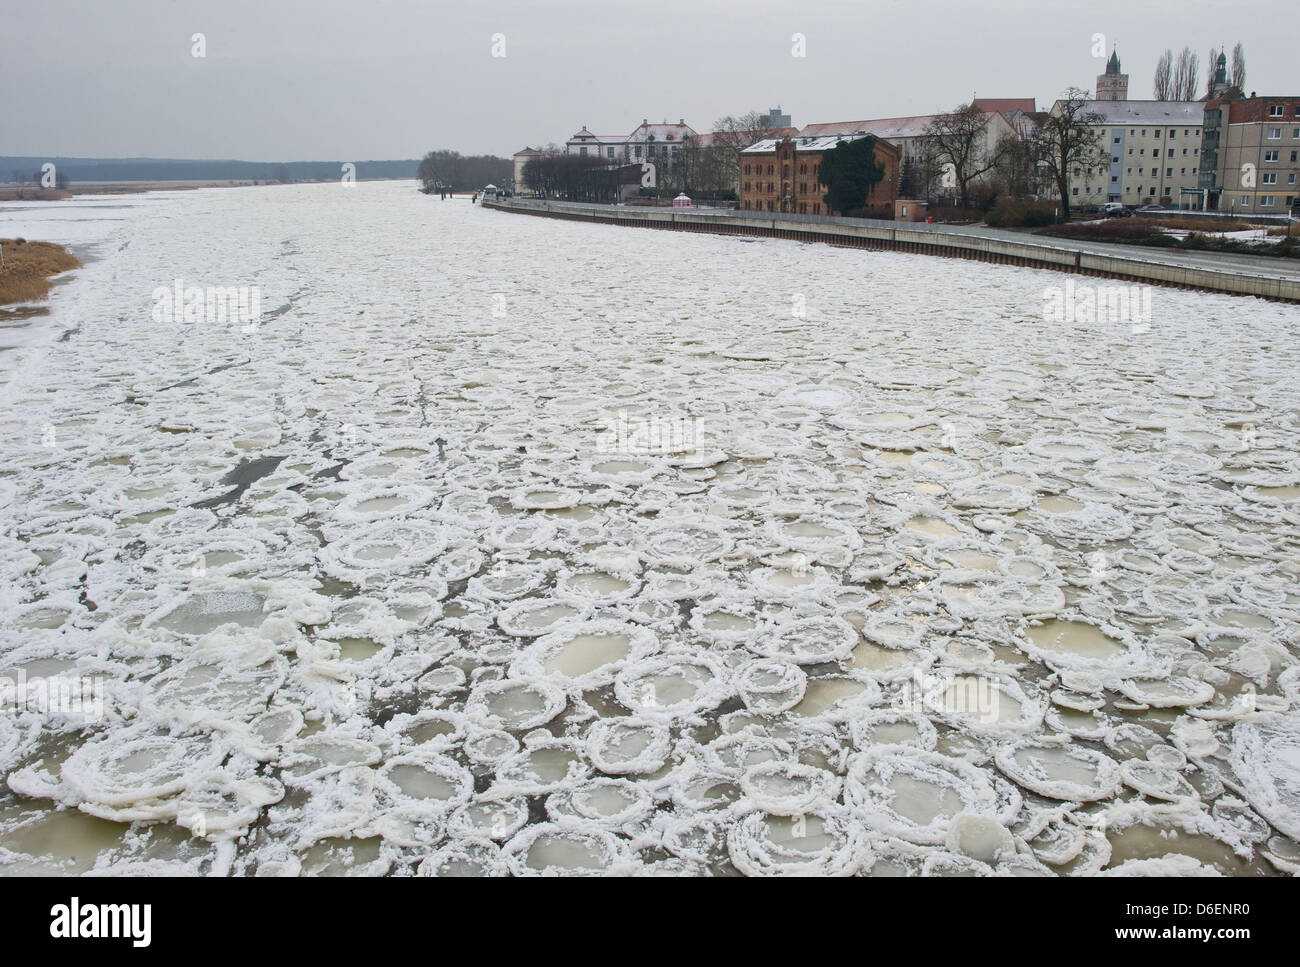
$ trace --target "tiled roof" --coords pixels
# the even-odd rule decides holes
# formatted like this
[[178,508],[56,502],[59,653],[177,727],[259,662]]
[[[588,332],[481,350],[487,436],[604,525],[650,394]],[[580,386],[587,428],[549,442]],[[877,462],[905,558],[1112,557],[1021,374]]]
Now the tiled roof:
[[1003,113],[1013,111],[1019,111],[1031,113],[1036,110],[1035,99],[1031,98],[977,98],[972,101],[972,106],[987,113]]

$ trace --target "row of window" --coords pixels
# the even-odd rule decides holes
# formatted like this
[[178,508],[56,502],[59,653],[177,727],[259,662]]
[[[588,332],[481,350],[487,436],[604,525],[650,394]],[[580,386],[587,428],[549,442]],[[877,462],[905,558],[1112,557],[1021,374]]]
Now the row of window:
[[[798,214],[808,214],[819,215],[823,214],[821,203],[811,203],[811,209],[809,203],[799,203],[798,208]],[[764,210],[764,203],[760,201],[756,203],[746,200],[743,204],[744,210]],[[775,209],[775,202],[768,200],[765,204],[765,210],[772,213]]]
[[[1278,162],[1280,153],[1278,150],[1269,150],[1264,153],[1264,163]],[[1296,163],[1300,158],[1300,151],[1292,150],[1289,154],[1289,159],[1291,163]]]
[[[1171,148],[1166,150],[1165,157],[1174,157],[1176,149]],[[1160,157],[1160,149],[1156,148],[1152,150],[1152,157]],[[1192,148],[1190,153],[1194,156],[1199,155],[1199,149]],[[1145,156],[1146,152],[1145,149],[1138,149],[1138,156]],[[1189,148],[1182,148],[1182,156],[1188,156]],[[1134,150],[1131,146],[1127,152],[1129,156],[1134,156]],[[1118,156],[1112,156],[1112,161],[1118,163],[1119,159]]]
[[[1191,137],[1194,130],[1199,132],[1200,128],[1183,128],[1183,137]],[[1172,128],[1168,130],[1167,138],[1172,139],[1177,137],[1177,129]],[[1113,143],[1118,143],[1122,134],[1122,129],[1111,133],[1115,135]],[[1158,139],[1162,137],[1162,129],[1153,129],[1152,137]],[[1129,130],[1129,137],[1137,136],[1138,129],[1130,129]],[[1140,129],[1140,136],[1146,137],[1148,132],[1147,127]],[[1100,133],[1102,137],[1106,136],[1106,130],[1102,129]]]
[[[669,157],[676,154],[678,145],[647,145],[647,156],[652,158],[658,156]],[[605,148],[606,158],[617,158],[618,146],[610,145]],[[633,145],[633,157],[639,160],[642,156],[642,145]],[[588,145],[580,145],[577,150],[580,156],[588,156]],[[600,149],[597,145],[594,149],[594,155],[600,155]],[[627,150],[625,146],[622,153],[627,157]]]
[[[743,174],[747,176],[751,174],[758,175],[766,174],[773,175],[775,166],[771,164],[766,165],[766,173],[762,164],[745,164],[743,168]],[[815,179],[819,170],[819,163],[812,163],[811,168],[807,162],[799,165],[799,175],[806,175],[811,174]],[[789,164],[783,164],[783,178],[788,179],[790,175],[790,168]]]

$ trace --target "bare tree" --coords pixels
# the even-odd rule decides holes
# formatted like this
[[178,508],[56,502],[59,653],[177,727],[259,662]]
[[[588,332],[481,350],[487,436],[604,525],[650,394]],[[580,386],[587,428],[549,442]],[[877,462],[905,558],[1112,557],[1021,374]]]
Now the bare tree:
[[1242,44],[1238,42],[1234,47],[1231,59],[1230,74],[1231,85],[1244,93],[1246,78],[1246,61]]
[[1160,101],[1170,100],[1173,88],[1173,59],[1172,50],[1166,49],[1159,60],[1154,75],[1154,99]]
[[1195,54],[1189,47],[1185,46],[1179,54],[1173,73],[1172,100],[1189,101],[1195,99],[1199,80],[1199,55]]
[[1050,174],[1060,196],[1063,218],[1068,221],[1070,214],[1070,176],[1073,169],[1090,167],[1099,163],[1101,144],[1096,126],[1104,121],[1103,115],[1089,109],[1089,91],[1071,87],[1064,92],[1062,97],[1039,125],[1040,160]]
[[1214,86],[1217,67],[1217,53],[1213,46],[1210,50],[1207,65],[1207,75],[1205,93],[1205,97],[1208,98],[1212,96],[1214,92]]
[[701,162],[706,166],[715,187],[725,190],[738,190],[741,166],[740,151],[760,141],[779,136],[783,130],[771,127],[769,115],[756,111],[738,116],[726,116],[716,120],[707,159]]
[[963,208],[967,207],[971,183],[997,166],[1002,148],[1001,141],[991,149],[988,144],[988,134],[992,116],[970,105],[962,105],[952,112],[935,116],[927,128],[924,136],[928,151],[939,165],[951,165]]

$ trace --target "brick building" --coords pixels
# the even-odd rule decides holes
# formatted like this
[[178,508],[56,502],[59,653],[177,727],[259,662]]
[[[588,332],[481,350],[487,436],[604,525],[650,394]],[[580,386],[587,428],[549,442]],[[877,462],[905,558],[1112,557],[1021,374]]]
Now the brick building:
[[[819,215],[832,215],[823,200],[826,189],[817,179],[823,154],[842,141],[853,141],[865,135],[786,137],[761,141],[741,152],[740,209],[748,210]],[[901,153],[897,146],[876,138],[872,156],[885,169],[882,179],[871,187],[864,206],[884,218],[891,218],[897,194]]]
[[1206,160],[1199,187],[1207,192],[1210,208],[1247,214],[1285,214],[1300,201],[1300,96],[1255,97],[1206,101],[1204,111]]

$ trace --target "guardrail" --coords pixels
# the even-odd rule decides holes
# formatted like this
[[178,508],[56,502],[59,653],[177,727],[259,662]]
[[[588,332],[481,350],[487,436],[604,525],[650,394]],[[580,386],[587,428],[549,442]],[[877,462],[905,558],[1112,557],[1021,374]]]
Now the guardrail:
[[780,238],[837,245],[928,254],[1042,268],[1150,284],[1257,297],[1300,303],[1300,278],[1249,274],[1118,254],[1103,254],[1072,246],[1063,241],[1021,241],[954,226],[861,219],[756,212],[743,210],[638,208],[584,203],[512,198],[483,200],[484,207],[554,218],[672,230]]

